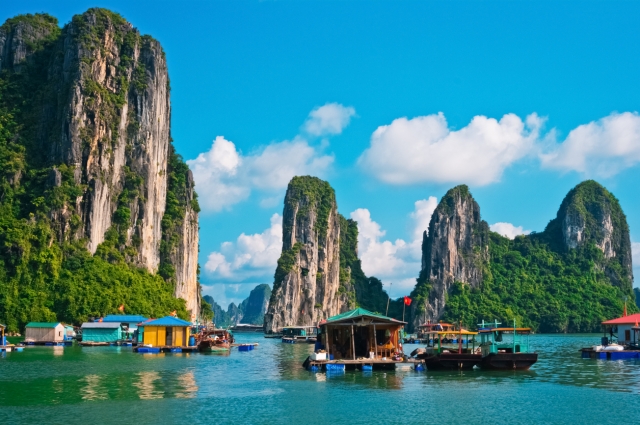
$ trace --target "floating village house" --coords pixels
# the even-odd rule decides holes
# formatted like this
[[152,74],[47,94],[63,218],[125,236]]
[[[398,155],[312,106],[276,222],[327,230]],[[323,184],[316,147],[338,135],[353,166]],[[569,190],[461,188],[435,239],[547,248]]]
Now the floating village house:
[[638,326],[640,319],[640,313],[634,313],[636,314],[627,315],[614,319],[602,322],[606,332],[608,331],[611,336],[617,336],[618,344],[625,345],[623,344],[637,343],[637,337],[633,328]]
[[31,322],[26,325],[25,338],[25,342],[28,344],[62,345],[67,339],[65,326],[61,323],[49,322]]
[[149,319],[145,317],[140,315],[106,315],[102,320],[103,323],[118,323],[123,331],[122,339],[132,339],[135,331],[138,330],[138,324],[144,322]]
[[400,352],[399,333],[406,323],[383,315],[371,312],[362,308],[358,308],[330,318],[320,323],[322,344],[329,355],[326,361],[330,363],[343,364],[347,366],[354,366],[358,364],[383,366],[388,363],[391,367],[397,361],[393,360],[395,353]]
[[[167,316],[162,318],[151,320],[138,324],[138,352],[142,352],[145,348],[150,347],[169,350],[177,349],[194,348],[189,345],[189,340],[191,323],[172,316]],[[148,347],[140,347],[141,344]]]
[[104,345],[118,342],[123,339],[123,332],[120,323],[116,322],[106,322],[87,322],[82,324],[82,344],[97,344]]

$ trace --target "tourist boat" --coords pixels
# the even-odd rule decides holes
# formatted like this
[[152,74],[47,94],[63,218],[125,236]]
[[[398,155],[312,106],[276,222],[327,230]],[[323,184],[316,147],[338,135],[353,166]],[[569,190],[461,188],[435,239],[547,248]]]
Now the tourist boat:
[[282,342],[294,344],[295,343],[315,343],[317,339],[317,328],[313,326],[293,326],[289,327],[284,327],[282,331]]
[[[475,337],[478,333],[465,330],[454,330],[448,329],[441,331],[430,331],[424,333],[428,340],[434,340],[433,346],[415,350],[411,355],[424,362],[425,367],[429,370],[468,370],[479,364],[482,360],[482,356],[476,352],[475,343]],[[454,339],[457,341],[457,346],[443,347],[444,341],[449,341]],[[473,343],[470,349],[469,342]]]
[[600,340],[600,344],[590,347],[581,349],[582,358],[591,359],[614,360],[640,359],[640,328],[639,324],[640,318],[640,313],[626,315],[626,309],[622,317],[601,322],[602,323],[604,334]]
[[437,332],[445,332],[441,338],[441,343],[447,343],[456,342],[453,334],[447,331],[455,332],[455,324],[445,323],[446,322],[431,323],[429,320],[428,322],[419,326],[418,327],[417,339],[423,341],[429,345],[435,345],[436,341],[438,338]]
[[197,338],[197,347],[199,352],[229,352],[232,344],[234,343],[234,338],[232,334],[225,329],[203,329]]
[[236,333],[239,332],[263,332],[263,325],[247,324],[240,323],[238,324],[237,324],[231,328],[232,332]]
[[[517,328],[515,318],[513,327],[499,327],[500,323],[494,321],[494,326],[487,326],[484,321],[479,325],[479,332],[481,341],[480,348],[482,359],[478,366],[483,369],[504,370],[528,370],[531,366],[537,362],[538,354],[534,352],[529,352],[529,336],[531,333],[531,328]],[[512,336],[505,340],[504,336]]]

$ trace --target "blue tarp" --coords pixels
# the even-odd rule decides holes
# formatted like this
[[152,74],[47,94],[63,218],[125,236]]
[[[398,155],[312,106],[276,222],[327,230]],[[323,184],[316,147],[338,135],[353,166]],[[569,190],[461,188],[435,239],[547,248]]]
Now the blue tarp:
[[149,319],[140,315],[108,315],[103,318],[102,322],[116,322],[121,323],[138,324]]

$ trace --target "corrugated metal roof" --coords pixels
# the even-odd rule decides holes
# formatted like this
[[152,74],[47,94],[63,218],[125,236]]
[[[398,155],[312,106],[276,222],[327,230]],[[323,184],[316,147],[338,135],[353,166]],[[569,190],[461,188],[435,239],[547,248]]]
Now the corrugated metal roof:
[[143,324],[145,326],[191,326],[191,323],[175,317],[171,316],[165,316],[165,317],[154,320],[149,321]]
[[103,318],[103,322],[109,322],[140,323],[149,319],[141,315],[108,315]]
[[332,323],[344,320],[351,319],[355,319],[359,317],[370,317],[379,319],[400,324],[406,323],[377,313],[374,313],[362,308],[357,308],[347,312],[331,317],[326,320],[327,323]]
[[26,327],[35,328],[54,328],[56,327],[61,324],[59,322],[53,323],[55,322],[31,322],[26,325]]
[[106,328],[111,329],[120,327],[120,323],[112,322],[86,322],[82,324],[81,328],[83,329],[102,328]]

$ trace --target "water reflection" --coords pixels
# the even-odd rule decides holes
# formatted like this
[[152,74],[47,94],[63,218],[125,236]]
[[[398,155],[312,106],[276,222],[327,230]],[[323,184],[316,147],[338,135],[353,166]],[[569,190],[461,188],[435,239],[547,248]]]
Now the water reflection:
[[108,399],[108,394],[106,388],[102,387],[100,383],[101,379],[99,375],[92,374],[80,379],[86,384],[80,389],[80,391],[83,400],[104,400]]
[[163,397],[163,392],[157,390],[154,383],[160,379],[160,374],[155,371],[148,371],[146,372],[140,372],[136,374],[139,379],[132,384],[138,389],[138,397],[143,400],[158,399]]
[[196,384],[195,376],[193,370],[179,376],[177,380],[179,384],[179,390],[175,392],[175,398],[194,398],[198,390],[198,386]]

